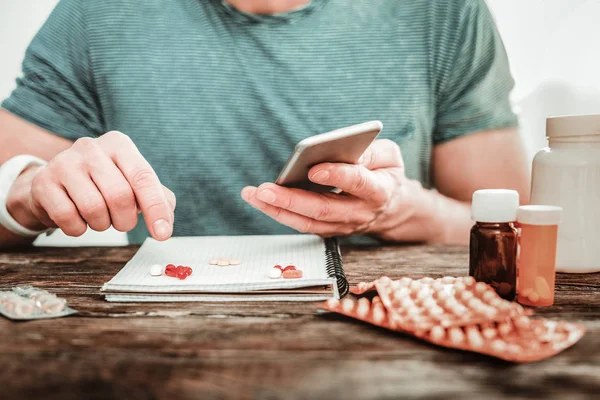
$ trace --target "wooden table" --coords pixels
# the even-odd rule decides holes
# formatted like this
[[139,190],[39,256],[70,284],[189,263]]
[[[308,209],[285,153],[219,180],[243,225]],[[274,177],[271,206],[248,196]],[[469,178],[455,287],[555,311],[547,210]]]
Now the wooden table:
[[[438,348],[414,339],[339,317],[317,315],[315,303],[232,303],[112,304],[105,302],[98,289],[132,257],[137,247],[120,248],[37,248],[20,252],[0,252],[0,289],[7,289],[16,285],[30,284],[46,289],[66,298],[79,314],[67,318],[26,322],[13,322],[0,318],[0,398],[166,398],[177,399],[200,398],[348,398],[471,398],[532,397],[566,399],[600,397],[600,274],[576,275],[559,275],[555,306],[538,311],[544,316],[582,322],[589,332],[578,344],[553,358],[533,364],[517,365],[470,353]],[[393,246],[378,247],[343,248],[346,271],[352,284],[380,277],[463,275],[467,273],[467,249],[462,247]]]

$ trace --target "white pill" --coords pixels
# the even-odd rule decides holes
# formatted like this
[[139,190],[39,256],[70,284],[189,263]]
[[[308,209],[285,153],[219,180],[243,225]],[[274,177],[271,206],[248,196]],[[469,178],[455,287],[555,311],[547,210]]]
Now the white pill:
[[465,339],[465,336],[463,330],[459,327],[453,327],[448,330],[449,335],[449,338],[452,344],[458,345],[463,343]]
[[217,259],[211,259],[210,261],[209,259],[209,264],[212,265],[217,265],[219,260]]
[[385,316],[385,312],[383,308],[380,304],[376,304],[372,309],[372,318],[374,323],[377,324],[381,324],[384,320]]
[[474,348],[479,348],[483,346],[484,342],[480,332],[476,327],[472,326],[466,328],[467,335],[467,339],[470,345]]
[[348,314],[352,312],[353,311],[355,306],[355,302],[352,299],[346,298],[341,301],[341,303],[342,309],[344,313]]
[[227,259],[220,259],[217,261],[217,265],[220,266],[229,266],[230,264],[229,260]]
[[268,277],[272,279],[277,279],[281,277],[282,273],[282,271],[278,268],[272,268],[269,270]]
[[369,314],[370,310],[370,303],[368,299],[366,298],[360,298],[358,302],[357,308],[356,312],[358,317],[364,319]]
[[430,336],[433,341],[440,341],[445,338],[446,331],[442,326],[436,325],[431,329]]
[[229,259],[228,262],[229,260],[229,265],[240,265],[241,263],[242,262],[238,259]]
[[155,264],[150,267],[150,274],[153,276],[159,276],[163,274],[163,268],[161,265]]

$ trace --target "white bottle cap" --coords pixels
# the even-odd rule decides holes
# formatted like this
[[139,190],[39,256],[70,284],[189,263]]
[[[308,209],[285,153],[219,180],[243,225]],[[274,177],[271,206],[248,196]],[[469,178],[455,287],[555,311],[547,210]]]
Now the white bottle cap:
[[519,223],[533,225],[557,225],[561,222],[562,212],[562,208],[557,206],[539,205],[530,205],[528,206],[522,206],[518,208],[517,215],[517,219]]
[[517,217],[517,210],[519,206],[519,195],[517,191],[504,189],[488,189],[484,190],[478,190],[473,193],[472,202],[472,219],[478,222],[496,223],[515,222]]
[[600,135],[600,114],[595,115],[577,115],[556,117],[546,118],[546,136],[551,138],[558,137],[579,136]]

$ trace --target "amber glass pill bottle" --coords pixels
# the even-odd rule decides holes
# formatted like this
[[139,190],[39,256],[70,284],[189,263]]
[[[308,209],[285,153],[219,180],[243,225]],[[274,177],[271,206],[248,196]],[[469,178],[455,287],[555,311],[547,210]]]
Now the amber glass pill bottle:
[[562,212],[562,207],[540,205],[520,206],[517,213],[517,221],[520,228],[520,246],[518,264],[518,277],[517,287],[519,303],[530,306],[551,306],[554,302],[555,271],[557,248],[558,226],[561,220]]
[[470,232],[470,249],[469,274],[477,281],[484,282],[492,286],[501,297],[510,301],[514,300],[516,293],[517,263],[518,232],[514,225],[517,215],[517,210],[519,206],[519,197],[518,192],[512,190],[496,189],[474,191],[472,202],[472,218],[476,221]]

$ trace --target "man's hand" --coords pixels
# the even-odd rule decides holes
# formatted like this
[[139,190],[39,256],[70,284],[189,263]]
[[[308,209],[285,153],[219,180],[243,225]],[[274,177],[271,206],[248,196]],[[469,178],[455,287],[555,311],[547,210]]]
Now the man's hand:
[[427,240],[432,238],[424,236],[428,229],[413,223],[414,228],[402,230],[402,234],[398,237],[396,228],[400,225],[420,219],[420,211],[427,202],[425,192],[420,183],[408,179],[405,175],[403,160],[398,144],[386,139],[375,141],[367,150],[357,165],[326,163],[315,166],[309,171],[309,179],[316,183],[337,187],[342,190],[341,194],[328,193],[320,194],[297,189],[281,187],[272,183],[266,183],[257,187],[247,187],[242,190],[242,198],[250,204],[281,223],[301,232],[317,234],[326,237],[339,235],[368,234],[391,240]]
[[126,232],[134,228],[137,222],[138,212],[142,212],[149,231],[156,240],[167,240],[172,234],[176,201],[173,193],[161,184],[156,174],[129,137],[119,132],[110,132],[96,139],[84,138],[78,140],[68,149],[58,154],[44,167],[32,167],[23,172],[12,187],[7,200],[7,209],[19,223],[31,229],[42,229],[46,227],[58,227],[69,236],[81,236],[88,227],[102,232],[112,226],[119,231]]

